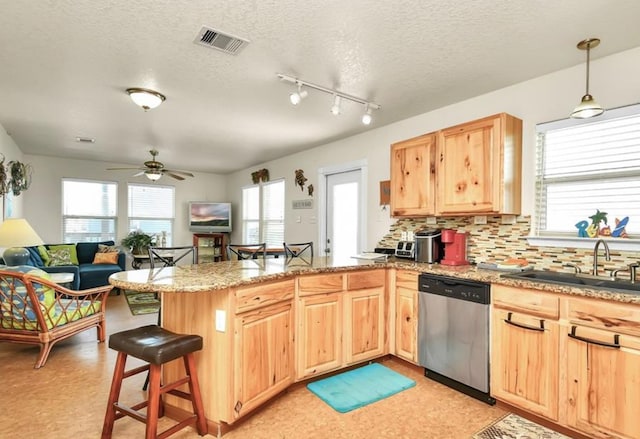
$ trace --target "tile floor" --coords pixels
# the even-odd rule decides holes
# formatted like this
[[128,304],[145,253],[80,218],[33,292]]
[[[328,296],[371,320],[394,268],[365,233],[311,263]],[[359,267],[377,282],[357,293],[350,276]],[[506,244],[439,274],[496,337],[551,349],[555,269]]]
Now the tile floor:
[[[225,435],[226,439],[367,438],[376,437],[393,438],[467,439],[484,426],[506,414],[502,408],[489,406],[425,378],[419,369],[400,360],[389,359],[385,365],[415,380],[416,386],[386,399],[345,414],[337,413],[300,384],[295,385],[239,424],[235,429]],[[99,438],[116,355],[104,344],[97,344],[94,329],[61,342],[55,346],[45,366],[38,370],[33,369],[38,347],[0,342],[0,437],[5,438],[79,439]],[[123,295],[109,297],[107,331],[111,333],[156,322],[156,314],[131,316]],[[116,422],[113,438],[129,438],[144,437],[144,425],[128,418]],[[144,397],[141,387],[145,376],[141,375],[124,382],[122,397],[125,402],[137,401]],[[171,437],[193,438],[200,437],[190,428]],[[171,423],[162,419],[161,428]]]

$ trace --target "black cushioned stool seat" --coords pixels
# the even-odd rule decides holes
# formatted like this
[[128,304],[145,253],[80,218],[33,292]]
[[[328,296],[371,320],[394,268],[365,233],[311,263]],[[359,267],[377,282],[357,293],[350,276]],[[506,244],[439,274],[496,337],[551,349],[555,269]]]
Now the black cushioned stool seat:
[[[198,433],[202,436],[208,432],[206,424],[193,353],[203,348],[202,336],[177,334],[155,325],[150,325],[110,335],[108,346],[118,352],[102,434],[102,439],[111,438],[115,420],[128,416],[146,424],[145,439],[164,438],[191,424],[195,424]],[[157,434],[158,418],[163,416],[163,407],[162,396],[165,392],[179,397],[191,401],[194,414],[161,433]],[[130,407],[119,404],[118,400],[123,379],[149,370],[149,385],[148,399]],[[181,357],[183,358],[186,377],[165,385],[161,385],[161,365]],[[148,362],[143,366],[125,372],[126,358],[130,355]],[[189,394],[176,388],[184,384],[188,384]],[[137,411],[147,406],[146,414]]]

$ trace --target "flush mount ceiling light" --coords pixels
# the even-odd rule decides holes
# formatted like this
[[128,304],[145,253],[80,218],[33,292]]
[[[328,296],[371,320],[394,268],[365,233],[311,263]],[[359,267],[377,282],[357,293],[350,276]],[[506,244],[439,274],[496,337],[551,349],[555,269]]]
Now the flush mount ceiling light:
[[343,99],[364,105],[365,112],[362,118],[363,124],[368,125],[372,122],[372,110],[378,110],[382,108],[379,104],[326,87],[298,79],[292,76],[278,73],[277,75],[279,79],[297,85],[298,91],[290,94],[290,100],[293,105],[299,104],[307,95],[306,90],[302,90],[302,86],[325,93],[333,95],[334,99],[331,109],[332,114],[337,115],[341,113],[341,103]]
[[582,41],[577,44],[578,49],[587,51],[586,76],[586,93],[582,98],[580,104],[575,108],[571,114],[571,118],[584,119],[594,117],[602,114],[604,110],[593,98],[589,93],[589,76],[590,54],[590,49],[598,46],[601,41],[597,38],[590,38]]
[[160,93],[153,90],[142,88],[128,88],[126,91],[135,104],[141,107],[146,111],[158,107],[162,102],[166,100],[166,97]]

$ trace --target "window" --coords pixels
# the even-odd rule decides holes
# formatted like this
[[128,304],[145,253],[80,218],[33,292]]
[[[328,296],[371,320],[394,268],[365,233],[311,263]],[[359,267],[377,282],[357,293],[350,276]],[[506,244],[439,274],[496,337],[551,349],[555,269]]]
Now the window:
[[257,243],[266,242],[268,247],[281,247],[284,240],[284,200],[285,196],[284,185],[284,179],[270,182],[243,188],[242,193],[242,229],[243,243]]
[[63,213],[62,232],[63,242],[98,242],[108,240],[115,240],[116,236],[117,201],[117,184],[113,182],[90,181],[63,179],[62,184]]
[[148,234],[158,236],[165,235],[165,246],[172,246],[172,238],[173,224],[175,216],[175,187],[154,185],[128,184],[128,201],[129,231],[140,230]]
[[618,220],[629,217],[625,230],[630,235],[640,235],[640,136],[640,104],[608,111],[601,117],[586,121],[566,120],[539,125],[538,132],[536,182],[536,216],[534,226],[539,235],[577,236],[579,222],[586,221],[590,224],[594,215],[598,210],[607,214],[607,225],[613,233]]

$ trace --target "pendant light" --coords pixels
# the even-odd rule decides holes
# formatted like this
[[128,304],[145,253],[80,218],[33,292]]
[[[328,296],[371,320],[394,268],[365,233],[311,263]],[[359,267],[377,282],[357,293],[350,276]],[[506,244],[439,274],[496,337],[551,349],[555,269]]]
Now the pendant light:
[[580,104],[575,108],[571,114],[571,118],[584,119],[594,117],[602,114],[604,110],[593,98],[589,93],[589,76],[590,54],[590,49],[598,46],[601,40],[597,38],[590,38],[582,41],[577,44],[578,49],[587,51],[586,76],[586,93],[582,98]]

